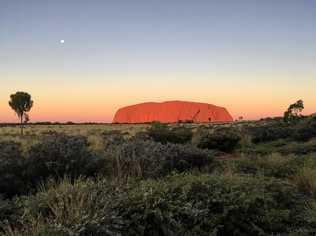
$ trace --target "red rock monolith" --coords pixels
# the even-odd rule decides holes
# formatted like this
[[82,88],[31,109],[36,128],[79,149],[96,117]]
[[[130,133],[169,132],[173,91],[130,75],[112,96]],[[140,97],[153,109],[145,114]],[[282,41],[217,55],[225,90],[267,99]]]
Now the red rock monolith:
[[119,109],[114,116],[113,123],[147,123],[157,121],[164,123],[191,122],[198,123],[221,122],[232,122],[233,118],[225,108],[209,104],[203,103],[192,102],[176,101],[168,101],[160,103],[153,102],[143,103],[124,107]]

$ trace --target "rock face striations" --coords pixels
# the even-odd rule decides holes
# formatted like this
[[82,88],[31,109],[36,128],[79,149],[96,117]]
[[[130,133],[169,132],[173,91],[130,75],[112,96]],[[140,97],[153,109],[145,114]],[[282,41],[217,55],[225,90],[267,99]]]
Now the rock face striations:
[[113,123],[147,123],[157,121],[163,123],[192,122],[197,123],[222,122],[232,122],[233,118],[225,108],[216,106],[211,104],[191,102],[177,101],[169,101],[160,103],[151,102],[138,104],[125,107],[119,109],[114,116]]

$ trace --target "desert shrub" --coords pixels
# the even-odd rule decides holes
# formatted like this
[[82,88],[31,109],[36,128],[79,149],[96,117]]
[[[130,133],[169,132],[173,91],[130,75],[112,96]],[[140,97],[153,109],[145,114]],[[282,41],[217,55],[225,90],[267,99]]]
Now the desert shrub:
[[164,144],[169,142],[170,143],[175,143],[184,144],[190,142],[192,137],[192,130],[183,126],[171,128],[168,127],[168,125],[159,123],[160,122],[155,122],[148,128],[147,132],[148,134],[154,141],[163,143]]
[[193,138],[192,139],[192,143],[198,147],[204,149],[213,149],[229,153],[232,152],[238,147],[241,140],[241,137],[237,130],[236,130],[232,128],[217,128],[219,129],[215,129],[213,133],[211,133],[205,129],[201,129],[197,130]]
[[147,130],[148,135],[155,141],[158,142],[165,143],[169,142],[166,140],[168,140],[170,132],[169,131],[168,125],[160,123],[161,122],[153,122],[149,128]]
[[299,155],[304,155],[316,152],[316,140],[311,140],[310,142],[300,143],[296,143],[294,142],[284,146],[276,149],[275,151],[276,151],[284,155],[294,154]]
[[55,130],[53,130],[47,129],[49,130],[45,130],[41,132],[41,135],[46,136],[57,135],[60,133]]
[[22,229],[17,229],[18,235],[34,235],[34,232],[54,232],[59,235],[220,235],[286,235],[294,230],[310,225],[305,219],[304,200],[295,186],[287,182],[269,178],[253,178],[238,176],[228,177],[204,175],[181,174],[171,176],[165,179],[157,181],[143,181],[122,186],[112,186],[107,183],[86,181],[82,181],[71,184],[69,181],[50,187],[25,201],[25,210],[22,221],[24,225]]
[[310,127],[302,127],[302,128],[295,130],[295,131],[293,135],[293,140],[302,142],[306,142],[315,137],[316,137],[316,128],[315,130]]
[[282,122],[274,122],[266,123],[263,125],[259,125],[252,127],[248,127],[248,132],[251,134],[253,143],[257,144],[260,143],[270,142],[281,139],[285,139],[295,141],[305,142],[308,141],[316,136],[316,119],[310,118],[302,118],[297,122],[290,124]]
[[128,196],[118,199],[118,210],[123,218],[125,233],[134,232],[129,235],[144,235],[149,232],[153,235],[213,235],[252,235],[285,233],[294,228],[303,226],[302,213],[304,201],[294,185],[273,179],[240,177],[230,177],[199,175],[201,176],[181,175],[171,177],[159,182],[153,181],[145,182],[139,187],[129,191]]
[[274,141],[280,139],[286,139],[290,137],[291,137],[293,130],[289,127],[286,125],[280,124],[276,124],[278,125],[269,125],[252,127],[250,128],[250,132],[252,136],[252,142],[256,144],[261,143]]
[[173,143],[177,143],[182,144],[189,143],[191,141],[193,134],[191,129],[189,128],[183,127],[185,126],[181,126],[179,127],[175,127],[170,130],[171,133],[169,142]]
[[144,131],[140,131],[142,132],[138,132],[129,140],[141,140],[146,141],[153,140],[150,136],[148,132]]
[[105,149],[110,147],[111,146],[115,145],[119,145],[125,142],[127,138],[127,134],[122,132],[118,130],[113,130],[111,131],[106,131],[102,133],[102,136],[104,141]]
[[316,199],[316,170],[313,168],[307,167],[303,167],[305,168],[300,169],[297,174],[293,177],[293,180],[301,191],[309,195],[310,195]]
[[[105,185],[102,181],[96,182],[89,180],[78,179],[73,181],[66,178],[61,181],[50,181],[35,195],[24,199],[24,210],[23,215],[20,219],[22,225],[17,225],[13,230],[16,235],[114,235],[115,227],[112,223],[112,218],[115,219],[115,215],[111,215],[108,209],[114,199],[115,188],[108,184]],[[8,235],[10,229],[6,229]],[[112,234],[107,233],[112,232]]]
[[201,169],[208,166],[212,163],[213,159],[209,152],[202,150],[190,145],[173,144],[169,143],[164,145],[153,141],[132,140],[114,148],[111,149],[105,154],[113,160],[114,172],[119,178],[138,177],[145,177],[143,178],[164,176],[173,171],[177,171],[182,172],[194,169],[194,168]]
[[19,225],[20,217],[21,219],[23,211],[21,208],[22,205],[19,203],[17,199],[9,200],[5,200],[0,198],[0,235],[7,229],[11,227],[11,226],[15,227]]
[[254,145],[254,144],[250,145],[242,150],[243,153],[249,155],[260,155],[265,156],[274,153],[279,153],[286,156],[287,155],[292,155],[290,154],[299,155],[304,155],[316,152],[316,140],[311,140],[307,142],[292,142],[288,140],[282,139],[274,141],[267,143],[262,143]]
[[305,214],[305,219],[312,230],[309,230],[312,232],[308,235],[315,235],[316,233],[316,201],[315,199],[313,200],[308,202],[307,205],[307,210]]
[[102,167],[104,160],[94,155],[90,152],[87,139],[82,136],[68,136],[64,134],[46,136],[41,142],[31,147],[27,155],[27,177],[30,183],[37,183],[49,177],[62,177],[66,175],[72,178],[76,178],[80,176],[95,176]]
[[296,141],[305,142],[306,142],[316,137],[316,119],[314,118],[312,119],[306,119],[299,123],[295,129],[292,135],[292,139]]
[[273,153],[277,153],[278,151],[279,150],[287,146],[289,143],[288,141],[283,139],[280,139],[278,140],[266,143],[255,144],[251,144],[247,146],[244,146],[242,150],[239,150],[244,154],[250,156],[260,155],[263,156],[271,155]]
[[3,195],[5,197],[11,197],[17,194],[24,193],[26,189],[25,188],[24,180],[25,162],[23,157],[22,157],[20,145],[16,143],[12,142],[0,142],[0,195]]
[[200,147],[198,146],[203,146],[206,141],[208,136],[211,130],[204,126],[199,126],[195,132],[193,134],[191,141],[191,143],[195,146]]
[[266,156],[256,156],[244,157],[240,159],[228,162],[228,165],[232,165],[233,171],[237,173],[257,175],[261,175],[278,178],[287,178],[292,176],[297,173],[300,167],[304,165],[304,160],[300,158],[293,156],[288,156],[286,157],[279,154],[271,154]]

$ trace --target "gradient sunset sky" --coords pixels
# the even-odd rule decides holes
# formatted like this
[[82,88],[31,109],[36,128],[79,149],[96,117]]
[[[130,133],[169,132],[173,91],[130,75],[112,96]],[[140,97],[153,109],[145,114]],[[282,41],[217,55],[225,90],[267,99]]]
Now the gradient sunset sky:
[[316,1],[309,0],[168,0],[0,0],[0,122],[9,122],[17,120],[14,113],[8,106],[9,95],[17,91],[26,91],[33,95],[34,107],[30,113],[31,121],[81,121],[110,122],[116,110],[121,106],[150,101],[178,100],[204,102],[226,107],[236,119],[240,116],[250,119],[281,115],[288,105],[299,99],[305,100],[305,114],[316,112]]

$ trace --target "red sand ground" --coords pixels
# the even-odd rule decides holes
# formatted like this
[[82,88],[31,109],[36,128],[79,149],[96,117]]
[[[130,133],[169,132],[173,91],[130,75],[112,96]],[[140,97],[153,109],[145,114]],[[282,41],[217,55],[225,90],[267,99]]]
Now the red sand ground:
[[221,122],[232,122],[233,120],[232,116],[228,112],[225,108],[216,106],[211,104],[191,102],[177,101],[170,101],[159,103],[151,102],[133,105],[121,108],[117,111],[113,119],[113,123],[146,123],[156,121],[163,123],[175,123],[181,121],[192,121],[196,123]]

